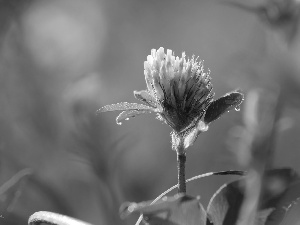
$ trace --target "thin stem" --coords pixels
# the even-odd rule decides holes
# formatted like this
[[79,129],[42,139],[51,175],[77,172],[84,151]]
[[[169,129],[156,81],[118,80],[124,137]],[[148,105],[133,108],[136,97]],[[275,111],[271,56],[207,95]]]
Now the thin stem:
[[186,193],[186,188],[185,171],[186,155],[184,152],[182,153],[177,154],[177,159],[178,177],[178,193]]

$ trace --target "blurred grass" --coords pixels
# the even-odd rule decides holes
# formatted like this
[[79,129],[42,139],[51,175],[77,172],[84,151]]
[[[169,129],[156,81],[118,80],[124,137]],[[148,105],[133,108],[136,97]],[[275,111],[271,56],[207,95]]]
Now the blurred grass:
[[[132,91],[146,89],[143,73],[143,63],[152,48],[162,47],[173,49],[178,56],[184,50],[188,56],[194,54],[204,60],[206,68],[210,68],[217,98],[233,88],[241,87],[245,92],[253,88],[274,89],[280,86],[284,93],[284,101],[288,103],[282,114],[294,121],[293,126],[279,134],[275,151],[274,166],[292,166],[299,170],[298,156],[299,114],[299,70],[297,63],[298,48],[286,49],[269,37],[271,32],[258,21],[254,16],[212,1],[189,0],[143,1],[138,0],[38,1],[8,1],[1,0],[0,42],[0,186],[22,169],[29,168],[33,171],[12,211],[5,215],[5,224],[25,224],[29,216],[36,211],[47,210],[66,214],[96,224],[132,224],[135,220],[119,221],[118,208],[123,201],[141,201],[153,198],[176,183],[176,155],[171,149],[169,134],[171,130],[164,126],[152,116],[133,119],[120,126],[115,124],[115,114],[105,114],[95,117],[95,111],[103,105],[123,101],[134,102]],[[226,143],[231,128],[242,123],[243,105],[240,112],[231,112],[212,126],[209,131],[202,135],[187,153],[187,177],[211,171],[239,169],[240,165]],[[204,206],[219,186],[231,178],[212,178],[188,184],[187,190],[190,195],[200,195]]]

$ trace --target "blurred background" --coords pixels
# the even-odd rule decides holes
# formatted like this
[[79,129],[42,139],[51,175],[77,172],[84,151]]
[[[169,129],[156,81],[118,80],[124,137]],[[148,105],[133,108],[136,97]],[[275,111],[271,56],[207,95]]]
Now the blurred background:
[[[179,57],[184,50],[187,56],[195,55],[204,61],[205,68],[210,70],[216,98],[239,87],[245,93],[247,102],[247,93],[262,93],[267,107],[269,101],[280,103],[280,107],[268,111],[266,118],[280,111],[275,138],[273,137],[271,164],[275,167],[293,167],[299,171],[300,91],[300,37],[298,33],[298,22],[293,28],[294,33],[291,39],[289,21],[275,25],[268,23],[256,14],[220,1],[198,0],[55,0],[51,1],[41,0],[0,0],[0,210],[0,224],[27,224],[28,217],[34,212],[44,210],[65,214],[95,224],[135,224],[136,218],[121,220],[118,213],[120,205],[126,201],[142,201],[154,198],[177,182],[176,155],[171,149],[170,136],[171,128],[154,119],[155,115],[134,118],[120,126],[115,123],[116,113],[107,113],[96,116],[95,111],[102,106],[123,101],[136,102],[132,91],[146,89],[142,65],[152,48],[162,47],[173,50]],[[239,152],[237,133],[251,121],[244,110],[252,111],[251,103],[244,103],[239,112],[233,111],[225,115],[211,126],[208,132],[202,134],[187,153],[187,178],[206,172],[246,168]],[[211,196],[224,182],[235,179],[229,176],[206,178],[187,184],[187,193],[194,196],[200,194],[202,203],[206,206]],[[239,1],[251,5],[264,4],[263,0]]]

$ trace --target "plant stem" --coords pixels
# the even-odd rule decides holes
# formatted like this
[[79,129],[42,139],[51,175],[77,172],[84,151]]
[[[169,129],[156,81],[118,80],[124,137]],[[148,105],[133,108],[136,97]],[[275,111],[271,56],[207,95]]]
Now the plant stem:
[[186,156],[185,152],[181,152],[183,153],[177,153],[177,159],[178,177],[178,193],[186,193],[186,185],[185,174],[185,170]]

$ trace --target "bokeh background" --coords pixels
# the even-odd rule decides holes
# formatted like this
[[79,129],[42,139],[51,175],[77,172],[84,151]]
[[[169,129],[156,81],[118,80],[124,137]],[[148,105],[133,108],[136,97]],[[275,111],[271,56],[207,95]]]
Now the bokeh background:
[[[170,128],[159,121],[152,115],[131,119],[119,127],[115,122],[116,113],[107,113],[96,116],[95,111],[103,105],[125,101],[136,102],[132,91],[146,89],[143,72],[143,64],[152,49],[162,47],[173,50],[179,56],[184,50],[188,56],[196,55],[204,61],[205,68],[210,70],[216,98],[239,87],[245,94],[254,89],[266,90],[272,94],[280,91],[285,106],[282,112],[282,122],[273,147],[274,156],[271,161],[275,167],[289,166],[299,170],[300,153],[299,148],[300,38],[296,35],[292,42],[286,38],[284,29],[269,27],[255,15],[218,1],[202,0],[50,0],[0,0],[0,7],[0,210],[0,224],[27,224],[28,217],[34,212],[43,210],[61,213],[95,224],[134,224],[136,217],[121,221],[118,210],[123,201],[138,202],[154,198],[177,182],[176,155],[171,149]],[[208,132],[202,134],[187,153],[187,178],[207,172],[243,168],[238,160],[234,138],[237,128],[244,125],[244,105],[239,112],[231,111],[211,126]],[[201,195],[201,200],[205,206],[212,195],[221,184],[235,177],[208,177],[188,184],[188,195]],[[20,183],[16,177],[20,171],[27,177]],[[255,0],[242,2],[258,4],[263,1]]]

